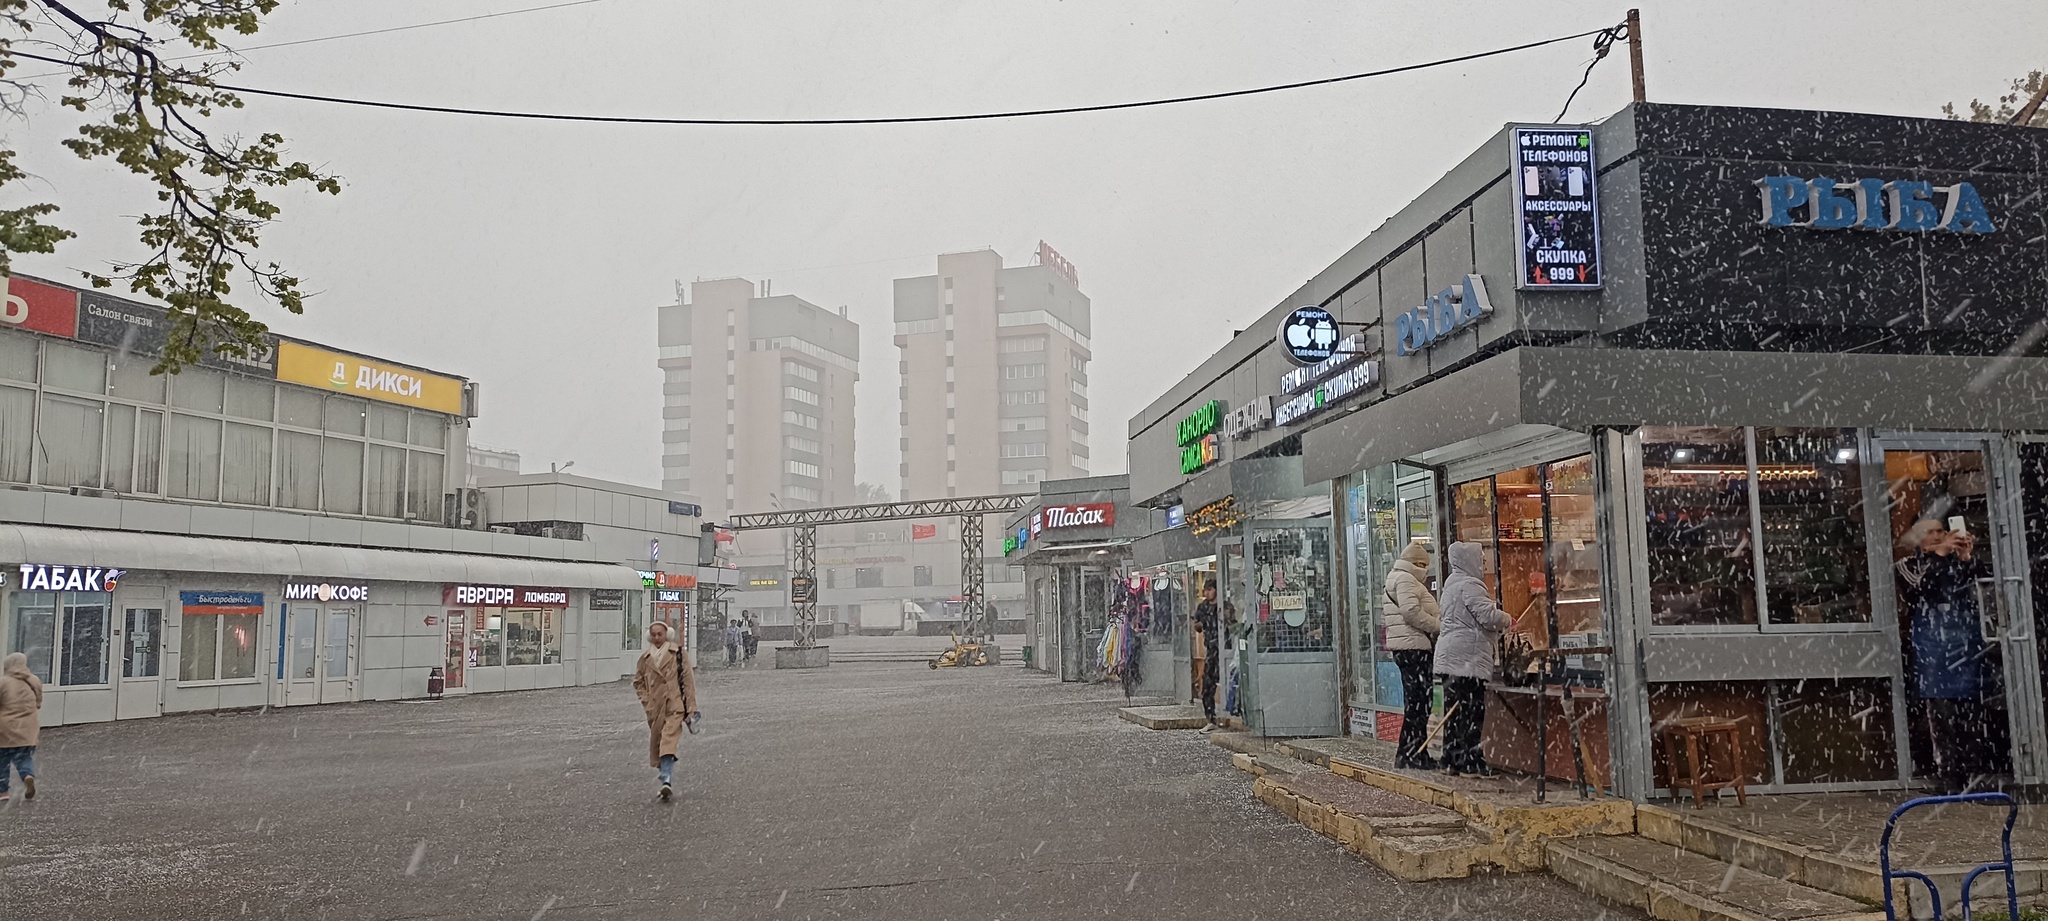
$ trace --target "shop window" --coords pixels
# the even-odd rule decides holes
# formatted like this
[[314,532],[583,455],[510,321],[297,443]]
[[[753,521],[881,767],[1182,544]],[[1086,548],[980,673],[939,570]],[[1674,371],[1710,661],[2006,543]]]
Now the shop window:
[[36,406],[35,391],[11,387],[0,387],[0,482],[28,483],[34,444],[34,422]]
[[347,514],[361,514],[362,508],[363,442],[326,437],[323,441],[321,473],[322,505],[326,511]]
[[494,609],[472,613],[473,623],[469,666],[473,667],[480,666],[499,666],[504,664],[504,617]]
[[218,414],[223,411],[225,393],[226,375],[221,372],[203,368],[186,367],[174,379],[171,390],[171,403],[176,407],[203,412]]
[[253,505],[269,505],[272,462],[272,427],[227,423],[223,456],[224,473],[221,498],[226,502]]
[[16,592],[14,596],[14,628],[10,650],[25,653],[31,671],[46,683],[58,686],[102,685],[108,683],[110,640],[111,595],[101,593]]
[[[630,592],[625,592],[622,613],[621,648],[627,650],[639,650],[645,645],[645,632],[648,628],[645,619],[645,596],[643,592]],[[679,636],[675,638],[679,642],[683,639]]]
[[280,387],[278,402],[278,421],[283,424],[305,428],[318,429],[322,426],[322,411],[323,395],[317,392],[289,386]]
[[[1483,580],[1514,623],[1512,629],[1528,638],[1533,648],[1598,645],[1602,627],[1601,570],[1592,456],[1582,456],[1513,470],[1453,487],[1457,539],[1482,545]],[[1598,684],[1597,669],[1590,661],[1571,661],[1566,666],[1580,671],[1587,684]]]
[[136,421],[137,425],[135,439],[135,475],[134,492],[144,494],[159,494],[162,490],[161,476],[164,441],[164,413],[139,410]]
[[1587,455],[1546,465],[1545,493],[1549,504],[1547,533],[1550,576],[1556,583],[1550,593],[1554,607],[1553,630],[1560,646],[1599,645],[1598,634],[1602,628],[1601,569],[1593,459]]
[[1755,438],[1768,618],[1772,624],[1868,623],[1872,617],[1862,474],[1855,429],[1757,428]]
[[1758,620],[1749,496],[1747,434],[1739,427],[1645,427],[1641,430],[1647,522],[1646,533],[1652,619],[1656,625],[1756,625]]
[[1837,783],[1896,780],[1898,775],[1892,703],[1888,680],[1875,678],[1831,680],[1813,679],[1777,682],[1779,735],[1783,745],[1785,783]]
[[1401,706],[1402,696],[1398,669],[1385,647],[1385,587],[1387,574],[1407,540],[1400,532],[1395,494],[1393,465],[1384,465],[1359,473],[1346,487],[1346,548],[1351,579],[1353,663],[1350,699],[1358,706],[1375,703],[1392,707]]
[[366,472],[366,487],[367,505],[363,514],[379,517],[400,518],[404,515],[404,480],[405,452],[398,448],[372,444],[367,447]]
[[268,421],[273,418],[275,385],[271,382],[236,376],[229,376],[226,381],[225,408],[227,415],[246,419]]
[[245,680],[257,677],[261,614],[243,614],[187,613],[182,616],[179,673],[180,682],[200,682],[218,680]]
[[933,584],[933,576],[932,567],[927,565],[914,566],[913,586],[928,586]]
[[[1669,787],[1671,773],[1664,740],[1665,732],[1677,719],[1711,717],[1734,720],[1739,724],[1738,741],[1742,749],[1742,760],[1748,783],[1760,785],[1770,782],[1773,762],[1768,721],[1769,685],[1765,682],[1696,682],[1651,684],[1649,695],[1654,785],[1661,790]],[[1732,768],[1723,745],[1717,743],[1701,754],[1711,776],[1726,777]]]
[[502,614],[502,631],[504,646],[504,664],[509,665],[527,665],[558,664],[560,660],[560,645],[555,622],[558,612],[548,609],[505,609]]
[[315,510],[320,509],[321,437],[313,434],[281,430],[278,434],[277,463],[277,505],[284,508]]
[[153,361],[139,356],[124,354],[115,356],[111,377],[111,394],[118,398],[142,403],[161,404],[165,402],[169,375],[152,374]]
[[367,420],[369,437],[386,441],[402,443],[406,441],[407,433],[408,412],[403,408],[374,403],[369,406]]
[[346,397],[331,396],[326,400],[322,415],[324,427],[329,432],[360,436],[365,434],[369,403],[364,400]]
[[438,521],[443,518],[445,505],[443,484],[445,471],[444,455],[409,451],[408,464],[408,495],[407,504],[409,516],[419,520]]
[[1312,527],[1255,529],[1251,549],[1256,600],[1257,652],[1327,651],[1333,648],[1330,602],[1330,552],[1328,528]]
[[883,586],[883,570],[879,567],[861,567],[855,569],[855,588],[878,588]]
[[217,501],[220,497],[221,438],[222,424],[221,420],[177,414],[170,416],[168,439],[168,492],[171,497]]
[[37,350],[39,340],[33,336],[8,333],[0,333],[0,378],[32,383],[37,380],[38,363]]
[[53,341],[45,343],[44,360],[44,382],[46,386],[85,394],[102,395],[106,392],[107,370],[107,355],[98,350]]
[[42,399],[40,430],[47,435],[39,440],[42,456],[42,464],[37,480],[43,485],[59,487],[97,487],[101,485],[101,453],[105,405],[101,402],[83,400],[46,393]]
[[433,413],[413,412],[410,424],[410,443],[416,446],[445,451],[447,441],[448,417]]

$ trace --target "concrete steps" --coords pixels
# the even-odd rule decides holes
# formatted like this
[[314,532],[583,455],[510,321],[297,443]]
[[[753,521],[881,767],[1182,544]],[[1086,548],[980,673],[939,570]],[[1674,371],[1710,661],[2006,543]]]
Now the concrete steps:
[[1177,730],[1200,729],[1208,723],[1202,707],[1195,705],[1165,705],[1161,706],[1141,706],[1120,708],[1118,712],[1122,719],[1152,730]]
[[[1258,776],[1253,785],[1254,796],[1310,830],[1331,838],[1403,881],[1416,881],[1465,877],[1490,865],[1487,855],[1489,840],[1458,814],[1363,785],[1305,766],[1298,773],[1269,773]],[[1258,756],[1238,755],[1252,760]]]
[[1604,901],[1642,911],[1658,921],[1870,921],[1884,917],[1881,907],[1763,873],[1638,836],[1603,836],[1547,841],[1549,869],[1561,879]]
[[[1767,837],[1714,819],[1683,805],[1641,805],[1637,812],[1637,832],[1642,838],[1697,855],[1881,908],[1883,896],[1882,872],[1875,862],[1861,861]],[[2016,889],[2023,905],[2040,902],[2048,889],[2048,860],[2016,860]],[[1907,868],[1926,873],[1941,889],[1946,900],[1952,903],[1960,891],[1962,879],[1974,865],[1929,866],[1916,863]],[[1915,919],[1932,919],[1932,906],[1924,887],[1899,885],[1907,915]],[[1986,876],[1976,883],[1976,894],[1997,893],[1996,899],[1972,899],[1979,908],[2003,910],[2003,876]]]

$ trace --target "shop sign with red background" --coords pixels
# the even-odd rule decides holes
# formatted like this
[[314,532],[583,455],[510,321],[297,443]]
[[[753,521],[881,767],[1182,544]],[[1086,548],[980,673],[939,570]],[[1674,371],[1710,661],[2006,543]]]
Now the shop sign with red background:
[[[1107,502],[1046,506],[1041,512],[1046,530],[1071,527],[1112,526],[1115,522],[1115,504]],[[1034,524],[1039,520],[1034,515]]]
[[19,277],[5,278],[5,293],[4,306],[0,306],[0,325],[24,329],[74,339],[77,334],[78,292]]

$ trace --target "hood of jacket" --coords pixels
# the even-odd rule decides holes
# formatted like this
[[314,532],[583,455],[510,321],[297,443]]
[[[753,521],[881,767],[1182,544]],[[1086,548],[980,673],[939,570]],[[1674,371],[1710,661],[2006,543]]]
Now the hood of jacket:
[[1481,578],[1483,565],[1482,548],[1476,543],[1462,541],[1451,544],[1448,553],[1451,574],[1462,575],[1477,579]]

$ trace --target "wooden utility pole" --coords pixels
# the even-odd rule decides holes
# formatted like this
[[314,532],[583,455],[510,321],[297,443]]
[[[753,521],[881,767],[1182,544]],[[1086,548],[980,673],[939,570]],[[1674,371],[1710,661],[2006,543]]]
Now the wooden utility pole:
[[1634,102],[1640,103],[1646,100],[1641,28],[1639,10],[1633,8],[1628,11],[1625,22],[1628,36]]
[[2020,109],[2008,124],[2021,125],[2030,124],[2033,118],[2048,98],[2048,75],[2044,75],[2039,89],[2025,106]]

